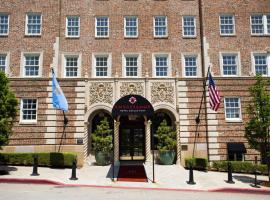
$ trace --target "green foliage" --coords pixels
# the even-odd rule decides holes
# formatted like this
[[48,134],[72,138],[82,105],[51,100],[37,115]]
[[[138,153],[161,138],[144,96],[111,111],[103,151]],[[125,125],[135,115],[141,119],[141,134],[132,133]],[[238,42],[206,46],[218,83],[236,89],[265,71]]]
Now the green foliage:
[[268,88],[270,82],[263,79],[261,75],[257,75],[255,84],[249,88],[252,98],[251,102],[248,106],[247,111],[249,116],[249,120],[245,127],[245,135],[251,147],[256,149],[261,152],[262,162],[266,163],[268,155],[270,150],[269,145],[269,137],[270,115],[270,94]]
[[[268,172],[267,165],[260,164],[256,165],[251,162],[245,161],[231,161],[233,172],[240,173],[254,173],[254,170],[258,170],[263,174],[268,174]],[[227,171],[228,166],[228,162],[226,161],[213,161],[212,168],[219,171]]]
[[166,120],[163,120],[159,126],[157,130],[157,134],[156,136],[158,140],[157,148],[159,151],[174,150],[175,150],[176,146],[176,131],[174,131],[172,127],[168,126]]
[[76,155],[71,153],[0,153],[0,163],[1,163],[9,165],[22,165],[29,166],[33,165],[33,157],[34,155],[38,155],[38,160],[39,166],[54,167],[71,167],[72,165],[73,160],[76,159]]
[[93,149],[96,152],[108,152],[112,151],[113,144],[112,143],[112,129],[110,129],[109,123],[106,117],[105,119],[101,120],[95,131],[92,133]]
[[186,158],[185,161],[185,166],[189,168],[190,166],[191,165],[192,165],[194,169],[203,170],[207,170],[208,168],[208,160],[205,158]]
[[9,89],[9,84],[8,86],[9,81],[4,72],[0,71],[0,150],[3,145],[7,144],[9,136],[11,132],[13,121],[16,116],[18,102],[13,92]]

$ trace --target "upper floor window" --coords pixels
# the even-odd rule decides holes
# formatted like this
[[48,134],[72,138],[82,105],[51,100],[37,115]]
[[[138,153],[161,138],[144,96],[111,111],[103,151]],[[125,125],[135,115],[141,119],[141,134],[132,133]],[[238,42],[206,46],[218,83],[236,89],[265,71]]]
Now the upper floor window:
[[196,35],[196,28],[195,17],[193,16],[184,16],[183,19],[183,36],[186,37],[195,37]]
[[24,56],[24,68],[23,73],[24,71],[23,75],[29,77],[37,77],[41,74],[39,74],[40,68],[40,55],[36,54],[27,54],[25,55]]
[[235,33],[235,23],[234,16],[232,15],[221,15],[220,18],[220,34],[223,35],[234,35]]
[[270,63],[270,56],[267,56],[267,54],[254,54],[254,59],[253,63],[255,71],[256,74],[260,74],[266,76],[268,76],[270,72],[269,73]]
[[109,35],[109,18],[107,17],[96,17],[96,26],[95,33],[96,37],[108,37]]
[[0,12],[0,36],[3,35],[8,35],[9,31],[9,15],[5,14],[1,14]]
[[79,37],[80,33],[80,17],[78,16],[69,16],[67,17],[66,18],[66,37]]
[[78,77],[78,56],[65,56],[65,77]]
[[7,65],[7,61],[6,58],[7,60],[7,55],[4,54],[0,54],[0,71],[6,72]]
[[41,35],[41,29],[42,19],[41,14],[32,13],[25,15],[27,16],[26,23],[26,35]]
[[154,18],[154,36],[157,37],[167,37],[168,33],[167,32],[167,17],[165,16],[157,16],[155,17]]
[[22,99],[21,102],[21,108],[20,121],[23,122],[36,122],[37,120],[37,99]]
[[125,17],[125,37],[138,37],[138,18],[133,16],[128,16],[130,17]]
[[155,76],[160,77],[168,76],[169,65],[168,60],[168,55],[156,55],[155,58]]
[[224,98],[225,104],[224,102],[225,108],[225,112],[226,120],[240,120],[241,118],[241,111],[240,98],[236,97],[226,97]]
[[108,75],[108,56],[96,56],[95,60],[96,66],[95,65],[96,74],[94,74],[98,77],[107,77]]
[[251,18],[251,34],[254,35],[269,35],[270,33],[270,15],[265,15],[259,14],[257,15],[252,15]]
[[185,67],[185,76],[190,77],[188,76],[195,77],[197,76],[197,57],[195,56],[186,56],[184,57]]
[[129,56],[125,56],[125,76],[132,77],[137,77],[138,75],[138,56],[134,56],[128,55]]
[[239,74],[238,65],[238,55],[236,54],[223,54],[222,57],[222,71],[224,76],[237,76]]

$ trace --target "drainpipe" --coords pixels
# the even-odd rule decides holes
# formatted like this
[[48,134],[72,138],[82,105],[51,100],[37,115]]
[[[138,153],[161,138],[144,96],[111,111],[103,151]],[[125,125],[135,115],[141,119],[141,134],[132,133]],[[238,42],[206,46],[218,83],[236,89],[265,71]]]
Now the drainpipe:
[[[204,36],[203,27],[204,29],[203,21],[203,17],[202,0],[198,0],[199,14],[200,33],[200,41],[201,53],[201,57],[202,75],[203,79],[207,80],[207,77],[205,77],[205,62],[204,55],[205,57],[204,48]],[[204,95],[203,93],[204,99],[204,103],[205,117],[206,135],[207,153],[207,158],[209,162],[209,148],[208,131],[207,110],[206,91],[204,87]]]

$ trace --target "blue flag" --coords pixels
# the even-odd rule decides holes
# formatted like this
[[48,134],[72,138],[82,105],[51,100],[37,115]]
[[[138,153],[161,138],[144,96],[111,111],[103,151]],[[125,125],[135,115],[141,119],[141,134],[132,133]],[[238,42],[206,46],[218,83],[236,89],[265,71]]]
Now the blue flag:
[[66,112],[68,111],[68,104],[63,92],[58,83],[54,73],[53,72],[52,83],[52,101],[54,108],[60,109]]

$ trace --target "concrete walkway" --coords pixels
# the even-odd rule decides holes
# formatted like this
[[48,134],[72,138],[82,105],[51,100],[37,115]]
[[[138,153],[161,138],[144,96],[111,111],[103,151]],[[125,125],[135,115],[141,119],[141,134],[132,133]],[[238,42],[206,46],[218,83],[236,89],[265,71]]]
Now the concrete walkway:
[[[155,165],[155,183],[152,182],[153,178],[152,173],[152,164],[150,163],[145,165],[146,173],[148,178],[148,182],[128,182],[112,181],[112,166],[91,166],[86,163],[82,169],[77,169],[77,174],[78,180],[74,181],[68,179],[71,177],[71,169],[55,169],[43,167],[39,167],[38,170],[39,176],[30,176],[33,169],[32,167],[14,166],[1,166],[0,169],[5,169],[9,171],[9,174],[5,175],[0,175],[0,183],[16,182],[27,183],[52,184],[71,186],[82,186],[105,187],[135,188],[156,189],[181,190],[208,191],[253,192],[260,192],[270,194],[270,188],[265,187],[257,188],[252,187],[251,184],[254,183],[254,175],[244,174],[233,174],[235,184],[230,184],[226,183],[227,177],[227,173],[210,171],[206,172],[198,171],[194,171],[194,177],[195,185],[186,184],[189,178],[189,171],[178,165],[164,166],[166,165]],[[258,180],[263,181],[261,180],[268,181],[268,176],[258,176]],[[115,177],[118,172],[118,166],[115,169]]]

